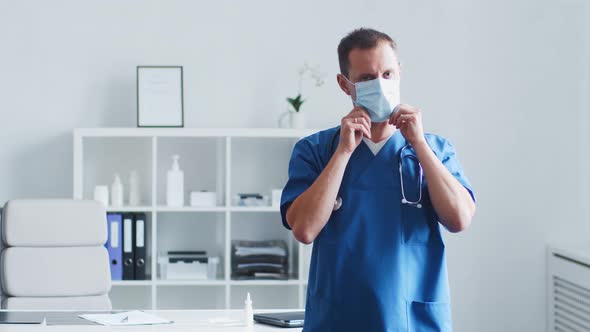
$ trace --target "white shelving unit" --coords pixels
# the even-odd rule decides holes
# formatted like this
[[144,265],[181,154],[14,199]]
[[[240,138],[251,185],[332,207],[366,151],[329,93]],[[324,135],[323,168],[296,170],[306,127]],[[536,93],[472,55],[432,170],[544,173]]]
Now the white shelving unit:
[[[120,174],[127,194],[128,186],[127,179],[131,170],[136,170],[140,176],[142,199],[140,206],[108,207],[108,212],[143,212],[147,214],[148,280],[134,281],[114,281],[110,296],[115,309],[182,309],[186,308],[199,309],[242,308],[246,292],[251,292],[257,308],[300,308],[304,307],[310,248],[295,241],[290,232],[282,226],[278,207],[240,207],[231,205],[234,193],[256,192],[270,195],[272,189],[283,187],[287,179],[287,168],[293,145],[301,138],[318,130],[270,129],[206,129],[172,128],[94,128],[74,130],[74,163],[73,186],[75,199],[92,199],[94,186],[111,184],[115,172]],[[289,249],[289,280],[231,280],[231,241],[235,239],[258,240],[282,239],[287,242]],[[159,252],[165,252],[171,250],[207,250],[208,254],[221,257],[217,280],[161,280],[158,275],[157,257]],[[217,192],[217,206],[204,208],[187,206],[176,208],[167,207],[165,203],[166,172],[170,168],[173,154],[181,155],[180,163],[185,175],[185,205],[188,205],[189,191],[206,190]]]

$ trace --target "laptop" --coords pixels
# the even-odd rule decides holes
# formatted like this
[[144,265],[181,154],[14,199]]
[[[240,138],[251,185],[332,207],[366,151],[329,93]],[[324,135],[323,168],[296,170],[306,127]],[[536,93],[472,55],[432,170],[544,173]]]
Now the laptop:
[[45,318],[45,314],[42,312],[30,312],[18,311],[20,312],[12,311],[0,311],[0,324],[41,324]]
[[299,327],[303,327],[304,323],[304,311],[295,311],[291,312],[269,313],[254,314],[254,320],[259,323],[281,327],[290,328]]

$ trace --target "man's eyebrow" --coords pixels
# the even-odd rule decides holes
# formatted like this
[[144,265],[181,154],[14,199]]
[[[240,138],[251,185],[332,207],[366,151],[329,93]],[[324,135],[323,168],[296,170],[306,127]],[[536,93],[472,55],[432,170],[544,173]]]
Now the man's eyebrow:
[[[360,77],[373,76],[371,77],[377,76],[376,74],[371,72],[366,72],[368,73],[362,73],[357,76]],[[382,71],[384,72],[395,72],[395,68],[393,67],[389,68],[387,68]]]

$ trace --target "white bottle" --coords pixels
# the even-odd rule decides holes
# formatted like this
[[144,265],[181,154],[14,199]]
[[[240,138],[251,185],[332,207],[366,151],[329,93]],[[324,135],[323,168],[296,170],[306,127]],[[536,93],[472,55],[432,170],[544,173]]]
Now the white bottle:
[[252,327],[254,323],[252,302],[251,299],[250,294],[248,291],[247,296],[247,297],[245,301],[244,314],[244,323],[246,327]]
[[179,157],[178,155],[173,155],[173,162],[171,170],[168,171],[167,176],[167,206],[172,207],[182,207],[184,204],[184,176],[183,172],[180,168],[178,163]]
[[140,205],[141,198],[140,197],[140,186],[138,172],[134,170],[130,172],[129,181],[129,205],[132,206],[136,206]]
[[115,207],[118,207],[123,206],[123,188],[119,174],[115,174],[115,176],[113,182],[111,186],[111,205]]

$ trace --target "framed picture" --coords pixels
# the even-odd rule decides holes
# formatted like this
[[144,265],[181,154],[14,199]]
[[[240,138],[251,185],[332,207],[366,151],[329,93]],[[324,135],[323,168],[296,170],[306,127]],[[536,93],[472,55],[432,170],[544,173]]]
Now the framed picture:
[[137,66],[137,127],[184,127],[183,90],[183,66]]

